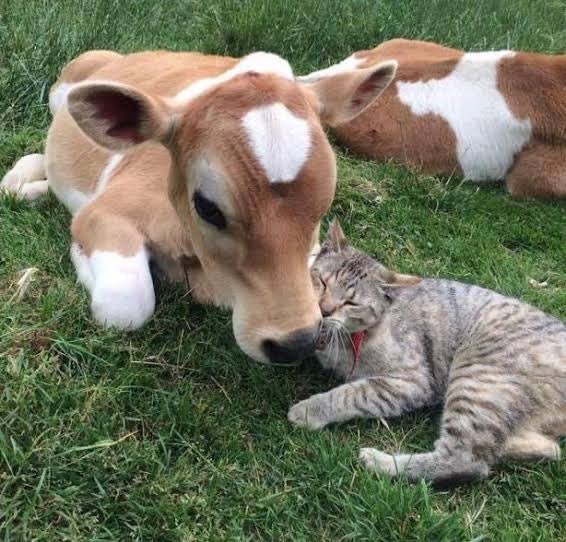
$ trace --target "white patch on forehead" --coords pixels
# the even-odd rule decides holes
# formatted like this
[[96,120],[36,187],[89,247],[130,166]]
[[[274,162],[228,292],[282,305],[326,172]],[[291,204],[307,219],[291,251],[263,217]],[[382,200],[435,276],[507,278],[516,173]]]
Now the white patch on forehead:
[[288,62],[284,59],[275,54],[263,52],[257,52],[246,56],[239,61],[234,67],[215,77],[202,79],[193,83],[173,97],[174,102],[181,105],[199,96],[220,84],[225,82],[237,76],[247,72],[266,73],[277,75],[286,79],[293,80],[294,77],[293,72]]
[[513,51],[500,51],[496,52],[470,53],[464,55],[450,74],[442,79],[434,79],[427,82],[397,82],[398,96],[401,102],[410,107],[414,115],[437,114],[448,122],[456,137],[458,160],[466,178],[478,181],[503,179],[512,164],[514,157],[531,138],[532,129],[530,120],[518,120],[510,110],[504,97],[497,88],[497,65],[500,60],[515,55]]
[[243,116],[242,123],[252,150],[255,156],[264,170],[270,182],[290,182],[294,180],[307,160],[311,146],[311,138],[309,125],[305,119],[295,116],[283,103],[276,103],[252,109]]
[[304,76],[297,77],[297,81],[304,83],[313,83],[319,80],[355,70],[364,63],[365,59],[352,55],[341,62],[324,69],[316,71]]

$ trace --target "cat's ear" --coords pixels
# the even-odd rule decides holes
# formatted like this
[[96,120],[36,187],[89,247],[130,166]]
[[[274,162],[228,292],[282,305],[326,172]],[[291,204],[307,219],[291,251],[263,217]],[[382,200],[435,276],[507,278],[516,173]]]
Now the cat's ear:
[[381,266],[377,273],[378,275],[378,280],[385,289],[393,290],[402,287],[409,287],[417,285],[422,281],[422,278],[412,275],[398,273]]
[[334,252],[341,252],[350,246],[349,242],[345,235],[339,222],[335,217],[331,223],[328,230],[326,237],[325,244]]
[[387,270],[386,275],[386,284],[393,287],[400,286],[414,286],[419,284],[422,280],[422,278],[414,275],[402,274],[389,270]]
[[380,282],[386,299],[391,303],[395,300],[398,294],[402,291],[404,287],[412,287],[417,285],[423,280],[417,276],[397,273],[386,268],[382,268],[379,273]]

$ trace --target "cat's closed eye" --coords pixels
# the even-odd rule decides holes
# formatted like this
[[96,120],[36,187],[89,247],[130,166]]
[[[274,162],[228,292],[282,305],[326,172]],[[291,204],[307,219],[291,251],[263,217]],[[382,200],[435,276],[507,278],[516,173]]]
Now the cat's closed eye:
[[311,276],[312,280],[315,291],[322,292],[326,291],[326,283],[319,272],[315,271],[314,270],[311,274]]

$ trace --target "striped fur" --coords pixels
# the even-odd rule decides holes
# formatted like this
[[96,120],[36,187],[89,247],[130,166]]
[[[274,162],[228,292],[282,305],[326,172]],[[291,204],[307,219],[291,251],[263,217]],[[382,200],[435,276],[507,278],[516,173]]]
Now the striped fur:
[[[390,455],[371,448],[362,449],[360,457],[368,468],[394,475],[403,472],[412,480],[424,478],[438,485],[455,484],[487,475],[491,466],[507,457],[530,459],[558,459],[560,452],[557,437],[566,434],[566,326],[560,321],[524,303],[480,287],[447,280],[424,279],[418,284],[402,285],[398,275],[388,270],[371,258],[347,245],[340,230],[342,245],[328,238],[313,266],[313,276],[319,291],[323,313],[327,315],[318,357],[324,367],[332,369],[348,382],[328,392],[315,395],[291,408],[288,418],[295,424],[315,429],[354,418],[394,417],[427,406],[443,404],[440,434],[433,451],[429,453]],[[354,368],[349,334],[367,328],[368,337],[363,345],[359,362]]]

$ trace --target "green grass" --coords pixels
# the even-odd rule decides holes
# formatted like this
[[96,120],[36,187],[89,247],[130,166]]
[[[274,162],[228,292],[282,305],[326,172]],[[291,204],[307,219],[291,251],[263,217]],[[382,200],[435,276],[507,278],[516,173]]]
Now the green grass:
[[[231,337],[229,314],[195,305],[173,286],[158,284],[159,303],[155,318],[139,333],[119,333],[97,329],[89,317],[87,295],[77,286],[68,253],[70,217],[52,196],[32,207],[5,197],[0,202],[0,531],[4,540],[235,540],[265,539],[282,540],[566,540],[566,463],[500,466],[490,480],[448,493],[379,478],[363,471],[356,461],[359,445],[374,445],[386,450],[427,450],[434,443],[438,412],[413,414],[384,426],[376,421],[350,423],[314,434],[292,428],[285,419],[291,403],[335,384],[309,363],[287,370],[256,365],[239,352]],[[253,50],[269,50],[286,56],[300,72],[324,66],[388,38],[399,36],[430,39],[469,49],[510,47],[559,53],[566,42],[566,6],[562,0],[395,1],[251,0],[232,1],[0,0],[0,175],[22,154],[41,149],[48,125],[47,92],[61,65],[88,48],[113,48],[124,52],[147,48],[192,49],[239,56]],[[475,282],[524,299],[561,318],[566,318],[566,217],[564,204],[514,201],[500,188],[486,189],[416,174],[398,166],[369,164],[338,151],[340,182],[333,210],[357,244],[403,271]],[[40,270],[22,302],[11,301],[19,271],[32,266]],[[543,289],[532,285],[528,279],[549,283]]]

